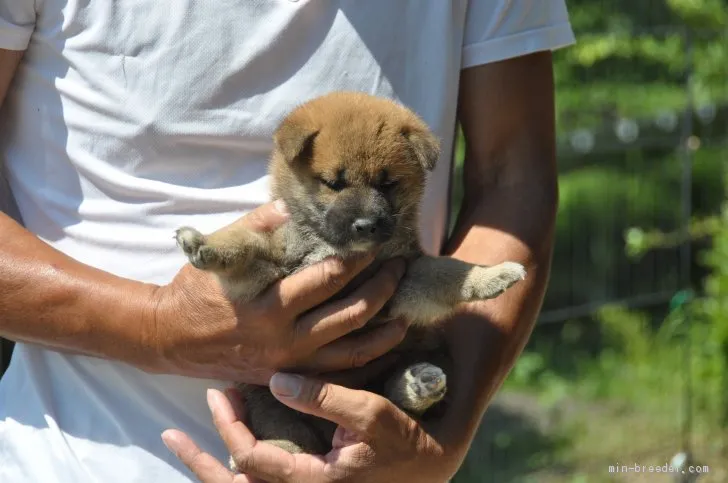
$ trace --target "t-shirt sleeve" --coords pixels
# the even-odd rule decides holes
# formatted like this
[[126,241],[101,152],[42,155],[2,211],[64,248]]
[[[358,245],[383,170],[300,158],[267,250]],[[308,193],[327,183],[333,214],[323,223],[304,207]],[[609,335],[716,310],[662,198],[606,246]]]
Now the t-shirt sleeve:
[[573,44],[575,39],[570,23],[565,0],[469,0],[464,35],[462,69],[516,57],[540,51],[553,50]]
[[28,46],[32,34],[35,26],[36,16],[36,9],[35,0],[0,0],[0,49],[13,50],[25,50]]

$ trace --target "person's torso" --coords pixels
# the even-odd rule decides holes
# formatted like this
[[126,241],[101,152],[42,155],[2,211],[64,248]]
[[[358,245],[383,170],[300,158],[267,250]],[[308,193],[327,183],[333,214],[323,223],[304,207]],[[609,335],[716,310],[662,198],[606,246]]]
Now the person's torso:
[[[160,284],[168,282],[185,261],[172,236],[177,227],[190,224],[202,230],[215,230],[268,200],[267,167],[273,130],[288,111],[303,101],[333,90],[358,90],[399,100],[417,112],[442,140],[443,156],[428,183],[422,210],[422,243],[427,252],[437,252],[446,233],[451,162],[466,1],[434,2],[380,0],[327,2],[299,0],[219,1],[169,0],[42,0],[36,29],[3,109],[0,142],[8,177],[26,227],[45,241],[82,262],[124,277]],[[225,458],[224,448],[213,428],[205,402],[205,389],[220,382],[145,374],[122,364],[58,354],[20,344],[0,388],[0,481],[182,481],[186,471],[163,446],[159,434],[170,426],[183,429],[219,458]],[[58,466],[43,471],[45,460]]]

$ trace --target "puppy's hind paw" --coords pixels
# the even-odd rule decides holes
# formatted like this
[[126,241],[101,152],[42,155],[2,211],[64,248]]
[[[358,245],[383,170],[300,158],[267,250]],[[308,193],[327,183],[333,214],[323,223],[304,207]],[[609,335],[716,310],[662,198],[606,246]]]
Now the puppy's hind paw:
[[406,401],[401,401],[405,409],[418,412],[422,412],[444,398],[447,388],[447,379],[445,374],[441,368],[429,363],[426,362],[414,364],[406,369],[404,376],[407,385],[406,394]]
[[526,276],[526,270],[522,265],[514,262],[504,262],[500,264],[488,267],[478,267],[471,272],[463,288],[465,300],[485,300],[495,298],[520,281],[524,280]]

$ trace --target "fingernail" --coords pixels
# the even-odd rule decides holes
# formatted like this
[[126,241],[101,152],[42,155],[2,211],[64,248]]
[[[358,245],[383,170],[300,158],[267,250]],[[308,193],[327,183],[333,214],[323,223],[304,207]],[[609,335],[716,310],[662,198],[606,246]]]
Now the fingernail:
[[286,204],[285,203],[282,199],[278,199],[274,201],[274,207],[280,214],[284,215],[288,215],[289,211]]
[[303,383],[303,378],[297,375],[291,374],[275,373],[271,379],[269,385],[272,392],[279,396],[289,398],[296,398],[300,394]]

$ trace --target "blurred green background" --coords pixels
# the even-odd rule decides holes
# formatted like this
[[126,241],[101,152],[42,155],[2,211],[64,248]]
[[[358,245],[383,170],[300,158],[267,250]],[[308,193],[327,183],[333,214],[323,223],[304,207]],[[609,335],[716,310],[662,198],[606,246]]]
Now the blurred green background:
[[[697,482],[727,482],[728,478],[728,210],[725,204],[728,153],[728,0],[566,0],[578,44],[555,53],[560,179],[560,204],[552,276],[541,318],[526,350],[486,414],[473,447],[455,482],[654,482],[693,481],[688,474],[649,472],[649,465],[663,466],[681,451],[709,470],[698,477]],[[609,473],[609,465],[645,465],[648,472]],[[455,188],[453,210],[457,210],[461,190]]]

